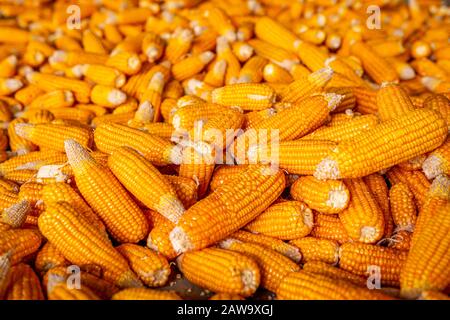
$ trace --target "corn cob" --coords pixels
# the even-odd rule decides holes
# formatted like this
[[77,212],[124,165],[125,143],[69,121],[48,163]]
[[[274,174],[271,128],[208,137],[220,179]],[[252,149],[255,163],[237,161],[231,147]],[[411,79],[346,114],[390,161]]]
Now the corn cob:
[[340,244],[350,241],[350,239],[343,225],[338,216],[331,215],[327,214],[317,213],[314,216],[314,221],[315,223],[311,233],[311,236],[321,239],[333,240]]
[[219,34],[223,36],[229,41],[231,42],[236,40],[236,31],[234,26],[231,21],[226,12],[217,7],[212,7],[214,8],[209,9],[205,12],[205,16],[208,20],[215,31]]
[[116,149],[122,146],[127,146],[136,150],[144,156],[148,160],[157,164],[165,164],[172,163],[179,164],[181,161],[181,152],[180,147],[174,145],[160,137],[152,136],[142,131],[117,124],[109,124],[105,123],[97,127],[94,134],[94,139],[97,147],[100,151],[111,154]]
[[233,43],[232,44],[232,50],[234,54],[238,59],[241,62],[246,62],[248,59],[254,55],[254,51],[252,47],[248,44],[245,42],[241,41],[237,41]]
[[311,232],[313,225],[313,213],[306,205],[298,201],[287,201],[285,202],[277,203],[269,207],[245,227],[249,232],[258,233],[283,240],[287,240],[304,237]]
[[381,277],[380,280],[382,285],[395,286],[399,286],[400,273],[406,261],[408,253],[405,251],[368,244],[356,243],[348,243],[341,245],[339,251],[339,264],[340,268],[361,276],[370,276],[374,265],[378,269],[377,274]]
[[303,266],[303,270],[308,273],[316,274],[320,275],[339,280],[344,280],[354,284],[358,286],[365,287],[367,284],[367,280],[363,277],[337,267],[331,265],[321,261],[308,261]]
[[450,127],[450,97],[447,97],[443,94],[439,94],[437,95],[433,95],[427,98],[423,101],[423,107],[435,110],[439,112],[446,121],[447,125]]
[[286,88],[282,93],[282,101],[295,103],[300,101],[305,98],[315,93],[321,92],[322,88],[329,82],[333,74],[333,70],[329,68],[324,68],[319,70],[301,78],[289,84]]
[[401,182],[407,185],[412,192],[413,192],[417,207],[420,209],[423,205],[425,201],[426,194],[429,189],[431,184],[423,173],[419,171],[410,171],[404,170],[397,166],[390,169],[387,173],[387,177],[392,184]]
[[363,114],[373,114],[377,113],[376,92],[376,91],[368,89],[369,88],[359,87],[353,87],[352,90],[354,95],[355,95],[357,107],[356,106],[356,111],[357,111]]
[[[41,147],[63,152],[64,150],[64,141],[67,139],[73,139],[85,147],[89,147],[92,140],[92,134],[87,130],[79,127],[73,126],[72,127],[53,124],[33,124],[19,123],[15,125],[15,130],[17,135],[28,140]],[[48,139],[49,135],[51,135],[53,139]]]
[[402,115],[414,110],[414,106],[406,91],[402,87],[395,83],[383,83],[380,90],[378,91],[376,101],[377,99],[377,103],[378,115],[382,121],[384,121],[395,118]]
[[130,192],[148,207],[157,211],[173,222],[176,222],[184,212],[183,205],[177,197],[175,191],[170,184],[148,160],[132,149],[127,147],[122,147],[114,150],[108,161],[108,165],[111,170],[118,179],[125,187]]
[[3,175],[16,170],[18,171],[28,169],[36,170],[45,165],[60,163],[63,163],[67,161],[67,158],[64,153],[48,150],[50,151],[37,151],[28,153],[23,155],[19,155],[4,162],[0,164],[0,174]]
[[[171,231],[170,236],[171,241],[174,248],[177,252],[183,252],[195,249],[203,248],[231,234],[252,220],[269,206],[281,193],[285,186],[285,178],[283,173],[278,170],[273,170],[268,167],[256,165],[250,168],[239,175],[236,179],[236,183],[223,185],[212,194],[192,206],[179,220],[176,227]],[[237,195],[239,200],[235,199],[233,204],[229,203],[229,197]],[[223,220],[221,213],[226,215],[227,219]],[[196,223],[201,220],[201,224]]]
[[384,236],[388,237],[393,233],[394,225],[391,213],[389,198],[389,190],[384,177],[379,174],[372,174],[363,178],[365,183],[376,200],[381,210],[383,211],[385,226]]
[[29,265],[23,264],[21,263],[11,268],[11,278],[8,290],[5,296],[6,300],[44,300],[44,296],[39,279],[33,270]]
[[163,216],[156,212],[149,209],[146,213],[153,226],[148,236],[147,243],[147,247],[164,255],[167,259],[171,260],[178,255],[173,248],[169,238],[170,231],[176,226],[171,221],[167,219]]
[[257,39],[252,39],[247,42],[254,50],[256,54],[266,59],[267,59],[288,71],[292,69],[293,65],[297,64],[299,61],[297,57],[294,53],[288,51],[278,46],[273,45],[265,41]]
[[[68,203],[62,202],[52,203],[46,206],[46,211],[39,217],[38,222],[39,228],[42,233],[67,259],[76,264],[83,264],[92,263],[101,266],[104,272],[105,279],[112,281],[121,287],[131,287],[140,286],[140,282],[129,268],[126,261],[112,246],[111,242],[103,236],[98,234],[97,229],[83,216],[75,211]],[[101,248],[101,251],[86,251],[81,255],[77,249],[90,242],[95,244],[94,248]],[[69,226],[72,231],[73,237],[67,238],[69,236],[63,231]]]
[[35,262],[35,268],[41,275],[46,273],[50,269],[61,266],[68,266],[70,261],[67,261],[61,252],[53,245],[48,241],[39,251],[36,257]]
[[35,72],[27,75],[27,80],[32,84],[37,86],[41,89],[45,91],[62,90],[69,90],[73,92],[77,100],[82,103],[88,103],[91,89],[91,85],[87,83],[80,80],[67,78],[59,76]]
[[64,201],[70,204],[75,210],[86,217],[90,222],[100,230],[105,231],[105,227],[103,223],[97,215],[92,210],[86,203],[82,197],[69,185],[65,183],[61,182],[55,182],[44,186],[41,192],[42,197],[42,201],[44,201],[44,204],[55,203],[60,201]]
[[32,142],[25,139],[16,134],[15,127],[16,124],[26,123],[26,120],[22,118],[16,118],[9,123],[7,131],[8,132],[9,142],[11,150],[17,152],[18,155],[22,155],[36,150],[38,148]]
[[238,83],[240,84],[229,85],[219,88],[213,90],[212,95],[212,102],[215,103],[227,106],[238,106],[244,110],[262,110],[271,107],[275,100],[275,92],[269,86],[262,84],[254,84]]
[[270,161],[271,159],[283,169],[292,174],[307,175],[312,175],[320,161],[335,148],[337,144],[335,142],[324,140],[305,140],[301,139],[299,140],[280,142],[278,147],[260,146],[256,148],[255,153],[260,157],[260,161]]
[[260,283],[260,271],[256,262],[249,257],[240,253],[216,248],[208,248],[198,251],[185,253],[177,258],[177,265],[185,277],[192,282],[214,292],[221,292],[241,295],[245,297],[254,294]]
[[[97,127],[101,126],[103,124],[126,124],[131,120],[134,118],[134,113],[135,112],[131,111],[130,112],[106,114],[99,116],[95,117],[91,122],[92,126]],[[94,137],[95,139],[95,134]]]
[[141,69],[142,65],[141,61],[137,55],[137,54],[130,52],[121,52],[110,56],[105,63],[106,66],[112,67],[122,72],[127,75],[133,75],[137,73]]
[[52,286],[51,290],[48,291],[48,299],[51,300],[100,300],[100,297],[99,297],[87,287],[75,288],[69,288],[66,283],[61,282]]
[[260,56],[252,56],[243,66],[239,72],[239,76],[237,80],[238,83],[256,83],[260,82],[263,78],[263,73],[264,67],[268,64],[268,60]]
[[27,256],[32,254],[38,250],[40,246],[41,242],[41,237],[37,231],[29,229],[10,229],[1,233],[0,242],[0,256],[11,251],[10,262],[13,266],[14,265],[21,262]]
[[182,300],[175,292],[171,291],[165,291],[152,289],[142,288],[130,288],[121,291],[113,295],[112,300]]
[[391,82],[398,81],[398,76],[396,72],[385,59],[377,54],[376,52],[372,51],[368,45],[362,42],[357,42],[352,45],[351,50],[352,54],[360,59],[363,65],[365,71],[376,83],[380,84],[383,82]]
[[[348,142],[340,143],[338,150],[333,152],[318,165],[314,175],[320,179],[356,178],[370,174],[392,166],[434,149],[441,145],[445,139],[447,129],[443,120],[437,113],[424,109],[419,109],[383,123],[370,130],[367,130],[358,137]],[[388,136],[391,138],[388,141],[384,138]]]
[[184,130],[188,131],[194,128],[196,122],[200,120],[205,121],[213,117],[229,110],[231,108],[211,103],[204,103],[200,104],[195,104],[182,107],[177,109],[173,114],[171,123],[176,130]]
[[282,25],[276,21],[268,17],[263,17],[258,19],[255,25],[255,33],[257,37],[273,45],[282,47],[284,49],[290,51],[294,51],[299,44],[298,38],[292,33]]
[[261,276],[260,285],[270,291],[275,291],[284,277],[291,272],[295,272],[300,270],[299,266],[288,258],[273,250],[257,244],[250,243],[246,243],[233,239],[226,239],[219,244],[221,248],[237,252],[249,257],[255,261],[260,269]]
[[403,229],[412,232],[416,221],[416,207],[414,201],[414,196],[406,184],[402,183],[397,183],[391,188],[389,193],[390,201],[391,212],[394,222],[398,229]]
[[[235,156],[239,163],[243,163],[248,156],[249,161],[256,161],[259,157],[263,158],[267,153],[258,154],[258,151],[264,151],[257,148],[257,144],[262,144],[264,148],[269,142],[274,140],[274,136],[278,135],[278,140],[282,142],[298,139],[313,131],[322,125],[327,120],[329,113],[339,102],[339,97],[333,94],[326,94],[324,95],[316,96],[309,98],[303,102],[287,108],[279,112],[274,116],[260,122],[253,128],[238,137],[235,142]],[[253,129],[266,129],[266,136],[259,139],[264,141],[258,141],[259,136],[261,136],[261,132]],[[280,144],[279,148],[282,148]]]
[[39,96],[31,102],[28,106],[28,110],[43,109],[55,109],[69,107],[73,106],[74,102],[75,102],[74,97],[71,91],[65,90],[53,90],[43,94]]
[[286,83],[288,84],[294,81],[294,80],[288,71],[282,68],[275,64],[271,63],[269,63],[264,67],[263,72],[263,79],[268,82],[279,83]]
[[25,113],[24,117],[28,118],[28,123],[35,124],[45,123],[49,123],[53,121],[55,118],[53,113],[48,110],[43,109],[39,109],[33,111],[31,110]]
[[384,233],[385,222],[383,213],[374,197],[367,186],[362,179],[350,179],[345,181],[345,183],[350,192],[351,198],[349,205],[344,211],[339,214],[339,217],[348,234],[353,240],[368,243],[373,243],[381,239]]
[[391,248],[401,250],[409,251],[411,247],[412,233],[406,230],[399,230],[394,233],[391,238],[388,238],[388,247]]
[[[81,266],[80,271],[78,274],[80,277],[80,284],[83,288],[87,288],[91,290],[96,295],[103,299],[110,299],[113,295],[119,291],[119,288],[112,283],[101,278],[99,274],[97,275],[89,272],[95,272],[95,268],[91,271],[87,269],[89,269],[89,265]],[[68,284],[67,279],[70,274],[70,268],[68,271],[67,267],[53,267],[44,275],[42,283],[46,287],[48,292],[54,285],[56,285],[65,279]]]
[[115,248],[119,253],[126,258],[129,263],[131,268],[145,285],[151,287],[156,287],[163,286],[167,281],[170,274],[170,266],[166,259],[161,255],[147,248],[132,244],[123,244]]
[[203,68],[211,62],[214,57],[214,53],[210,51],[206,51],[206,52],[186,58],[174,64],[172,68],[172,73],[175,79],[180,81],[188,79],[200,72],[201,72]]
[[421,300],[450,300],[450,297],[447,295],[438,291],[423,291],[418,299]]
[[329,264],[337,264],[338,260],[339,245],[335,242],[331,240],[321,239],[316,238],[312,237],[306,237],[302,238],[296,239],[290,241],[289,243],[297,247],[300,251],[302,255],[302,262],[315,261],[322,261]]
[[[385,294],[357,286],[347,281],[341,279],[331,278],[326,276],[300,271],[301,272],[292,273],[283,280],[277,292],[277,298],[281,300],[299,300],[297,299],[308,300],[312,299],[319,300],[325,299],[332,300],[353,300],[357,299],[368,300],[389,300],[393,298]],[[318,287],[323,288],[319,291],[310,289],[313,287]]]
[[[142,212],[109,170],[109,169],[96,162],[92,156],[81,146],[71,139],[65,142],[68,160],[73,170],[76,182],[80,192],[92,208],[99,216],[104,223],[107,229],[115,239],[121,242],[137,242],[145,237],[148,226]],[[111,207],[111,203],[116,204]]]
[[348,189],[342,181],[321,181],[309,176],[304,176],[295,181],[290,190],[292,198],[296,200],[303,201],[312,209],[316,210],[322,213],[338,213],[345,209],[349,203],[350,195]]
[[9,285],[11,274],[11,266],[10,257],[11,253],[7,252],[0,255],[0,299],[4,299],[4,296]]
[[440,175],[450,175],[450,139],[447,139],[446,142],[432,152],[426,159],[423,163],[422,168],[424,173],[428,179],[433,179]]
[[181,28],[174,31],[174,32],[168,40],[166,49],[164,54],[164,58],[173,63],[177,62],[188,53],[191,48],[194,36],[194,35],[190,29]]
[[6,208],[1,211],[0,216],[0,221],[2,224],[6,224],[14,228],[18,228],[22,226],[25,222],[27,215],[31,212],[31,207],[29,201],[25,200],[17,200],[19,201]]
[[221,293],[217,293],[215,294],[208,299],[211,300],[245,300],[244,298],[239,295],[235,294]]
[[20,190],[18,185],[13,182],[7,180],[1,179],[0,180],[0,188],[1,192],[8,191],[15,193],[18,193],[19,191]]

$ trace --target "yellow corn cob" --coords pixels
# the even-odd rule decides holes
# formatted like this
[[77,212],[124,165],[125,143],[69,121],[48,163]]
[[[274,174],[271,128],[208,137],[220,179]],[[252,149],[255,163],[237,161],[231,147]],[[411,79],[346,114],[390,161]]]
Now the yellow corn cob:
[[424,173],[428,179],[432,179],[440,175],[450,175],[450,139],[447,139],[445,143],[431,153],[426,159],[423,163],[422,168]]
[[320,261],[309,261],[303,265],[303,270],[308,273],[316,274],[339,280],[344,280],[352,283],[358,286],[363,287],[367,285],[367,281],[364,277],[357,275],[345,270],[333,266],[327,263]]
[[399,286],[400,273],[406,261],[408,253],[405,251],[368,244],[356,243],[346,243],[341,246],[339,252],[339,264],[340,268],[361,276],[371,276],[371,266],[376,266],[378,269],[377,273],[380,277],[381,283],[382,285],[395,286]]
[[[80,271],[78,274],[80,277],[80,284],[82,287],[90,289],[93,293],[97,295],[103,299],[110,299],[112,295],[118,292],[119,288],[112,283],[101,278],[100,277],[101,269],[99,272],[97,266],[87,264],[80,267]],[[67,271],[67,267],[55,267],[51,269],[44,275],[42,283],[46,288],[47,286],[47,291],[51,290],[52,286],[56,285],[62,281],[62,280],[66,280],[67,284],[67,279],[69,275]]]
[[162,138],[148,134],[139,130],[127,127],[122,125],[105,123],[97,127],[94,134],[95,144],[100,151],[111,154],[116,149],[122,146],[127,146],[134,149],[144,156],[148,160],[157,164],[167,164],[171,163],[178,164],[181,162],[181,148]]
[[112,300],[182,300],[175,292],[171,291],[165,291],[152,289],[142,288],[130,288],[121,291],[113,295]]
[[168,98],[173,99],[177,99],[183,96],[184,94],[184,90],[180,82],[176,80],[171,80],[166,84],[164,90],[163,95],[162,97],[166,99]]
[[[130,52],[121,52],[110,56],[105,62],[106,66],[112,67],[122,72],[127,75],[133,75],[139,72],[142,66],[141,60],[139,58],[137,54]],[[87,63],[93,63],[92,61]]]
[[14,193],[18,193],[19,191],[19,186],[13,182],[7,180],[1,179],[0,180],[0,192],[9,191]]
[[84,76],[88,79],[100,85],[109,86],[119,88],[125,84],[126,79],[124,74],[114,68],[102,65],[91,64],[81,65],[81,70]]
[[42,183],[34,182],[30,182],[21,185],[19,193],[19,200],[27,200],[32,206],[37,208],[41,208],[42,206],[38,204],[39,200],[43,199],[42,198],[42,190],[44,186]]
[[275,291],[284,277],[291,272],[295,272],[300,270],[299,266],[288,258],[273,250],[257,244],[250,243],[246,243],[233,239],[226,239],[220,243],[220,248],[238,252],[253,259],[260,268],[261,278],[260,282],[262,287],[271,291]]
[[[64,202],[60,202],[47,205],[46,211],[39,217],[38,221],[39,229],[46,238],[68,259],[73,263],[78,264],[97,264],[103,269],[105,279],[112,281],[121,287],[131,287],[140,286],[140,282],[129,268],[127,262],[112,246],[111,242],[103,236],[98,234],[98,230],[83,216],[75,211],[70,205]],[[94,247],[101,250],[84,251],[80,255],[79,248],[87,243],[95,243]],[[70,228],[72,237],[65,232],[66,228]]]
[[67,161],[67,158],[63,152],[52,151],[36,151],[14,157],[0,164],[0,175],[5,175],[5,174],[16,170],[31,169],[36,170],[45,165],[60,163],[63,163]]
[[97,127],[103,124],[126,124],[131,120],[134,118],[134,111],[130,111],[130,112],[119,113],[115,114],[107,114],[95,117],[92,121],[91,124],[95,127]]
[[212,102],[227,106],[238,106],[244,110],[260,110],[268,108],[275,102],[275,92],[269,86],[262,84],[251,84],[241,83],[239,84],[229,85],[219,88],[213,90],[212,95]]
[[438,66],[432,61],[428,59],[424,58],[420,58],[422,59],[417,59],[411,62],[411,65],[416,71],[420,76],[425,77],[430,76],[436,79],[443,81],[448,81],[448,77],[447,73]]
[[342,181],[334,181],[330,180],[326,181],[321,181],[311,176],[304,176],[295,181],[290,190],[292,198],[296,200],[303,201],[312,209],[316,210],[322,213],[338,213],[345,209],[349,203],[350,197],[349,191]]
[[383,83],[380,89],[377,94],[377,103],[378,115],[382,121],[384,121],[395,118],[402,115],[414,110],[414,106],[406,91],[400,86],[395,83]]
[[240,253],[216,248],[209,248],[198,251],[185,253],[177,258],[177,265],[185,277],[191,282],[214,292],[221,292],[233,294],[239,294],[245,297],[254,294],[260,283],[260,271],[258,265],[254,260]]
[[9,95],[15,92],[21,88],[23,87],[23,83],[18,79],[12,78],[0,78],[0,95]]
[[11,150],[16,152],[19,155],[23,155],[35,150],[38,148],[34,144],[27,140],[17,135],[15,131],[15,125],[17,124],[26,123],[26,119],[22,118],[16,118],[9,123],[8,128],[7,130],[9,139],[9,143]]
[[1,233],[0,242],[0,256],[11,251],[10,262],[13,266],[14,265],[21,262],[27,256],[32,254],[38,250],[40,246],[41,242],[41,237],[39,233],[35,230],[29,229],[10,229]]
[[105,232],[105,226],[97,215],[86,203],[82,197],[68,184],[63,182],[56,182],[43,186],[41,193],[41,198],[45,205],[50,203],[62,201],[66,202],[72,206],[76,211],[86,217],[91,223],[93,225],[104,232]]
[[379,240],[380,240],[384,233],[385,224],[384,219],[384,215],[374,196],[362,179],[347,179],[345,183],[350,192],[351,199],[347,208],[338,215],[349,236],[354,240],[366,243],[374,243]]
[[399,59],[395,58],[391,57],[393,58],[387,58],[387,60],[395,70],[397,73],[400,80],[411,80],[415,78],[416,77],[416,73],[410,64]]
[[15,55],[11,55],[7,57],[0,61],[0,77],[4,78],[8,78],[14,76],[16,72],[16,67],[18,63],[18,59]]
[[10,191],[5,191],[7,192],[2,192],[0,195],[0,209],[3,210],[8,208],[15,204],[18,200],[18,194]]
[[224,85],[226,72],[226,60],[221,59],[213,63],[209,70],[205,75],[204,82],[209,85],[215,87],[220,87]]
[[85,110],[90,111],[95,114],[96,117],[102,116],[106,114],[107,113],[107,109],[101,106],[100,106],[93,104],[78,104],[74,106],[76,107],[75,108],[82,110]]
[[372,174],[363,178],[365,183],[376,200],[380,208],[383,212],[384,216],[385,227],[384,236],[386,237],[390,237],[393,231],[394,227],[393,221],[390,209],[389,196],[389,190],[384,177],[379,174]]
[[401,250],[409,251],[411,246],[412,233],[407,231],[408,230],[400,230],[396,232],[395,232],[389,240],[388,238],[388,247],[391,248]]
[[39,279],[33,270],[29,265],[23,264],[21,263],[11,268],[11,276],[9,287],[5,297],[7,301],[8,300],[44,300],[44,296]]
[[321,92],[322,88],[329,82],[333,74],[333,70],[330,68],[323,68],[306,76],[302,77],[288,85],[282,93],[282,101],[295,103],[300,101],[305,98],[315,93]]
[[315,261],[322,261],[329,264],[337,264],[338,260],[339,245],[335,241],[310,237],[305,237],[289,241],[289,243],[299,248],[302,255],[302,262]]
[[237,42],[232,43],[232,50],[234,54],[239,60],[239,61],[244,62],[248,60],[254,53],[253,49],[250,45],[245,42],[241,41],[237,41]]
[[173,113],[172,120],[172,124],[176,130],[190,130],[194,128],[196,122],[200,120],[205,121],[230,109],[231,108],[220,105],[211,103],[193,103],[195,104],[184,106],[179,108]]
[[392,185],[393,184],[401,182],[406,184],[412,192],[413,192],[417,207],[420,209],[423,205],[425,201],[426,194],[430,187],[430,183],[424,174],[420,171],[410,171],[404,170],[398,167],[393,167],[387,172],[387,176]]
[[256,39],[252,39],[248,41],[248,45],[252,46],[256,54],[266,59],[267,59],[288,71],[290,71],[295,64],[299,63],[297,56],[293,53],[286,50],[278,46],[276,46],[265,41],[260,40]]
[[198,187],[196,182],[192,179],[179,176],[164,175],[165,179],[171,184],[177,195],[178,199],[182,202],[183,206],[187,209],[197,202],[197,189]]
[[304,137],[304,139],[308,139],[328,140],[337,142],[341,142],[346,140],[350,140],[359,136],[364,131],[372,129],[378,125],[379,121],[377,116],[373,115],[364,115],[360,116],[356,116],[344,123],[330,126],[324,126],[316,130],[310,134]]
[[160,253],[164,255],[167,259],[171,260],[178,255],[173,248],[169,238],[170,231],[176,226],[172,222],[161,215],[155,211],[151,210],[147,210],[146,213],[153,226],[148,236],[147,243],[147,247]]
[[74,103],[74,97],[71,91],[63,90],[54,90],[43,94],[39,96],[35,99],[29,104],[28,109],[55,109],[60,108],[71,107]]
[[295,64],[292,68],[290,72],[294,80],[298,80],[306,78],[311,72],[306,67],[301,64]]
[[351,53],[355,56],[360,59],[363,65],[365,71],[376,83],[380,84],[383,82],[391,82],[398,81],[398,77],[397,73],[386,60],[375,52],[366,44],[362,42],[355,42],[351,47]]
[[275,64],[271,63],[268,63],[264,68],[263,72],[263,76],[264,80],[268,82],[279,83],[290,83],[294,81],[293,77],[291,76],[289,72]]
[[274,204],[261,213],[257,218],[248,224],[245,228],[251,232],[258,233],[283,240],[287,240],[299,238],[306,236],[311,232],[313,225],[313,212],[305,204],[299,201],[287,201]]
[[126,101],[126,94],[123,92],[113,87],[101,85],[97,85],[92,88],[90,97],[92,102],[99,105],[109,108],[113,108],[118,106]]
[[[42,148],[46,148],[58,151],[64,151],[64,141],[67,139],[73,139],[85,147],[89,147],[92,140],[92,136],[91,132],[80,127],[54,124],[35,124],[19,123],[15,125],[15,130],[17,135],[28,140]],[[51,135],[52,139],[47,138]]]
[[[432,150],[441,145],[445,139],[447,128],[443,120],[437,113],[430,110],[423,109],[419,109],[383,123],[370,130],[365,131],[358,137],[348,142],[341,143],[336,151],[332,153],[319,164],[314,175],[320,179],[357,178],[387,168]],[[388,136],[391,138],[388,141],[384,138]]]
[[[252,220],[272,203],[281,193],[285,185],[285,181],[284,174],[278,170],[273,170],[268,167],[262,166],[253,166],[236,177],[236,183],[223,185],[212,194],[197,203],[188,210],[180,219],[176,227],[171,231],[170,236],[171,241],[174,248],[177,252],[183,252],[195,249],[203,248],[231,234]],[[228,202],[231,196],[238,196],[232,204]],[[221,213],[228,217],[225,221],[221,217]],[[196,223],[201,220],[201,224]]]
[[176,223],[183,213],[184,209],[182,203],[177,197],[174,189],[161,173],[145,158],[133,149],[126,147],[122,147],[114,150],[108,160],[108,166],[125,188],[148,207],[160,213],[173,222]]
[[[231,84],[236,82],[239,76],[240,70],[241,68],[239,60],[235,55],[232,50],[230,45],[225,37],[220,36],[215,39],[216,41],[216,47],[217,59],[221,60],[225,60],[227,63],[227,67],[225,79],[225,84]],[[216,33],[213,34],[216,35]]]
[[[109,170],[109,169],[96,162],[92,156],[81,146],[71,139],[65,142],[67,156],[74,173],[76,182],[80,192],[92,208],[99,216],[104,223],[107,229],[115,239],[121,242],[137,242],[145,237],[148,227],[145,217],[142,212]],[[110,205],[114,202],[114,206]]]
[[231,21],[226,12],[217,7],[213,7],[205,12],[205,16],[208,20],[215,31],[219,34],[223,36],[229,41],[231,42],[236,40],[236,31],[234,26]]
[[61,266],[68,266],[70,261],[67,261],[63,254],[53,245],[48,241],[39,251],[37,255],[34,263],[36,271],[38,271],[41,275],[46,273],[50,269]]
[[29,201],[25,200],[20,200],[20,197],[18,201],[10,206],[2,210],[0,214],[0,222],[3,224],[7,224],[13,228],[17,228],[21,227],[24,223],[29,212],[30,214],[31,208]]
[[423,107],[432,109],[438,111],[446,121],[450,129],[450,97],[447,97],[443,94],[439,94],[437,95],[433,95],[426,99],[423,103]]
[[131,268],[145,285],[151,287],[156,287],[163,286],[167,281],[171,271],[168,261],[162,256],[147,248],[132,244],[123,244],[115,248],[119,251],[119,253],[126,258],[129,263]]
[[221,293],[216,293],[207,300],[245,300],[244,298],[239,295],[235,294]]
[[194,35],[190,29],[180,28],[182,29],[175,30],[167,42],[167,46],[164,54],[164,58],[173,63],[180,61],[180,59],[188,53],[191,48],[194,36]]
[[254,56],[248,60],[239,71],[239,75],[237,81],[239,83],[256,83],[260,82],[263,78],[263,71],[268,62],[268,60],[260,56]]
[[397,183],[390,189],[389,193],[391,212],[394,222],[398,229],[406,230],[412,232],[416,221],[416,206],[414,202],[414,194],[410,190],[406,184],[402,183]]
[[14,96],[15,99],[24,105],[29,105],[36,98],[45,92],[38,87],[34,85],[27,85],[16,92]]
[[100,300],[100,298],[90,289],[86,287],[74,288],[69,288],[66,283],[63,282],[52,285],[51,290],[48,290],[48,300]]
[[213,191],[217,190],[219,187],[233,180],[238,175],[247,168],[247,165],[238,165],[236,166],[225,165],[221,166],[217,166],[212,176],[209,186],[210,190]]
[[151,32],[147,32],[142,40],[142,52],[147,56],[148,60],[148,61],[153,62],[157,60],[163,55],[164,47],[164,43],[160,36],[156,34]]
[[421,82],[422,85],[426,87],[426,89],[427,89],[437,94],[441,93],[444,94],[450,91],[450,81],[442,80],[438,79],[434,77],[422,77]]
[[[365,288],[362,288],[344,280],[332,278],[325,276],[301,271],[299,272],[292,273],[283,279],[276,293],[279,300],[353,300],[357,299],[364,300],[390,300],[394,298],[376,291]],[[322,288],[318,291],[316,288]]]
[[211,62],[214,57],[214,53],[210,51],[206,51],[206,52],[186,58],[174,64],[172,68],[172,73],[175,79],[180,81],[190,78],[200,72],[205,66]]
[[86,52],[88,52],[100,54],[107,54],[107,52],[102,43],[100,38],[95,35],[91,30],[86,30],[83,32],[82,43],[83,47]]
[[95,115],[92,111],[75,108],[59,108],[55,109],[51,109],[51,112],[55,118],[55,119],[70,120],[74,120],[79,122],[83,124],[89,124],[94,117]]
[[257,37],[273,45],[281,47],[286,50],[294,52],[296,48],[299,44],[298,38],[281,24],[278,22],[268,17],[262,17],[257,20],[255,27],[255,33]]
[[201,199],[206,192],[215,166],[215,159],[213,151],[202,153],[198,151],[193,147],[188,147],[183,150],[183,158],[181,164],[179,168],[179,176],[193,179],[198,185],[198,197]]
[[64,90],[69,90],[73,92],[77,100],[82,103],[88,103],[91,89],[91,85],[86,82],[80,80],[67,78],[59,76],[34,72],[27,75],[27,80],[32,84],[37,86],[41,89],[45,91]]
[[299,140],[280,142],[278,147],[273,150],[270,147],[262,146],[257,147],[254,153],[259,155],[261,161],[266,161],[275,158],[275,163],[285,170],[292,174],[307,175],[312,175],[315,169],[323,157],[336,147],[336,143],[331,141],[323,140],[303,140]]
[[316,71],[324,67],[325,67],[325,63],[328,58],[328,55],[315,45],[305,42],[301,41],[298,46],[296,52],[300,59],[303,64],[313,71]]

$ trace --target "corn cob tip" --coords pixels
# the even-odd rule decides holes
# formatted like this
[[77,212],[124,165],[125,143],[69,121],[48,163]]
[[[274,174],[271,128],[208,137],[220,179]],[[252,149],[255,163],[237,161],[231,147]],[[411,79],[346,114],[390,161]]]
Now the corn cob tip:
[[69,164],[74,168],[80,166],[83,161],[90,160],[94,160],[87,150],[77,142],[72,139],[68,139],[64,141],[65,150],[68,160]]
[[27,128],[31,128],[35,125],[27,123],[18,123],[14,125],[14,127],[15,133],[19,136],[23,138],[27,138]]
[[183,147],[179,145],[175,145],[171,148],[169,156],[169,160],[172,164],[179,165],[182,163],[183,155]]
[[139,104],[138,108],[135,114],[135,118],[144,123],[151,123],[154,117],[154,111],[155,111],[150,101],[143,101],[143,102]]
[[450,188],[450,178],[444,175],[440,175],[435,178],[434,179],[429,188],[428,193],[434,196],[441,197],[450,200],[450,196],[449,192]]
[[76,78],[81,78],[86,72],[85,70],[90,66],[88,65],[83,65],[79,64],[74,66],[70,69],[73,74]]
[[22,200],[18,202],[3,210],[1,217],[2,222],[12,226],[13,228],[17,228],[21,226],[25,221],[27,216],[31,209],[30,204],[28,200]]
[[344,97],[344,96],[339,94],[333,93],[321,93],[317,95],[319,95],[323,97],[327,102],[328,104],[327,106],[330,112],[331,112],[336,109],[336,107],[340,104]]
[[371,226],[365,226],[361,228],[361,229],[359,241],[363,242],[370,241],[370,240],[375,238],[377,234],[377,231],[375,227]]
[[116,284],[121,288],[138,288],[143,287],[143,284],[135,274],[130,270],[121,275]]
[[394,82],[386,81],[387,82],[382,82],[380,88],[384,88],[390,86],[394,86],[398,85],[398,82]]
[[329,158],[325,158],[318,164],[314,173],[314,177],[320,180],[332,179],[336,180],[341,178],[341,175],[336,161]]
[[39,168],[36,178],[38,182],[39,182],[46,179],[54,179],[56,183],[57,182],[65,182],[69,179],[69,175],[65,174],[61,169],[66,165],[62,164],[64,165],[46,165]]
[[232,243],[237,243],[242,242],[236,239],[230,238],[228,238],[223,240],[218,243],[218,247],[222,248],[223,249],[228,249],[234,244]]
[[172,230],[169,235],[169,238],[173,248],[174,248],[175,252],[180,253],[178,254],[183,253],[188,251],[194,249],[194,247],[189,237],[182,227],[175,226]]
[[183,205],[179,199],[170,195],[165,195],[160,198],[160,201],[158,207],[160,212],[164,212],[170,219],[173,223],[177,223],[179,218],[182,216],[185,211],[185,209]]
[[348,192],[345,191],[347,190],[339,189],[335,189],[330,191],[328,195],[329,197],[326,201],[326,205],[337,209],[344,209],[347,205],[349,201],[349,197]]
[[108,94],[107,98],[108,102],[115,105],[119,105],[125,102],[127,98],[127,95],[123,92],[117,89],[112,89]]
[[16,91],[22,87],[23,85],[22,81],[21,81],[17,79],[7,79],[5,82],[5,86],[11,91],[13,92]]

